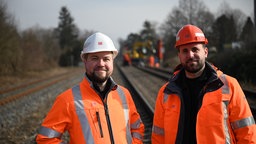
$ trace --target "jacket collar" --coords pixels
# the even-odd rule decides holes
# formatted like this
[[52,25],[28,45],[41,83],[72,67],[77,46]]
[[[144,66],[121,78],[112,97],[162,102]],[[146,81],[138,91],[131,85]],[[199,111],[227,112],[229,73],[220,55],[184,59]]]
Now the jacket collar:
[[[205,71],[207,71],[207,76],[208,78],[205,89],[207,91],[213,91],[219,89],[222,85],[223,87],[223,83],[218,77],[218,75],[222,74],[222,73],[218,68],[211,64],[207,62],[205,64]],[[181,89],[177,83],[181,79],[185,72],[185,71],[181,64],[176,67],[173,75],[170,79],[169,82],[166,87],[164,91],[164,93],[170,94],[171,93],[176,93],[181,94]]]
[[[116,82],[114,81],[112,77],[108,77],[110,78],[107,80],[109,82],[106,82],[110,84],[110,89],[108,90],[113,90],[117,89],[117,85],[118,86]],[[88,77],[85,72],[84,76],[85,74],[85,80],[89,83],[90,87],[94,89],[95,91],[96,89],[94,87],[93,83]]]

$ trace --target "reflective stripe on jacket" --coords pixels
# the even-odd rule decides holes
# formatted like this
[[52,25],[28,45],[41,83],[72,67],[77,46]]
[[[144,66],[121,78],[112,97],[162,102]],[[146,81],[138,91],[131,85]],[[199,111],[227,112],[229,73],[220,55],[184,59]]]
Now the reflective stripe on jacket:
[[[213,79],[210,80],[205,88],[205,92],[202,103],[197,115],[196,130],[196,134],[197,144],[235,144],[256,143],[256,125],[249,106],[244,94],[239,84],[236,79],[226,75],[218,70],[217,72],[208,64],[208,68],[213,70]],[[152,144],[180,144],[182,141],[182,128],[185,122],[184,120],[184,108],[183,103],[180,98],[181,96],[181,89],[174,82],[179,76],[179,71],[174,74],[174,75],[170,81],[160,88],[155,107],[154,119],[152,131]]]
[[[107,97],[104,102],[93,88],[91,82],[85,78],[80,84],[66,91],[59,96],[58,96],[51,109],[41,126],[37,139],[37,143],[60,143],[63,132],[68,131],[70,136],[70,143],[87,144],[108,144],[113,143],[117,144],[121,143],[125,144],[138,143],[142,143],[142,139],[144,130],[144,126],[137,111],[130,94],[126,88],[117,85],[109,92]],[[110,139],[112,135],[113,140]]]

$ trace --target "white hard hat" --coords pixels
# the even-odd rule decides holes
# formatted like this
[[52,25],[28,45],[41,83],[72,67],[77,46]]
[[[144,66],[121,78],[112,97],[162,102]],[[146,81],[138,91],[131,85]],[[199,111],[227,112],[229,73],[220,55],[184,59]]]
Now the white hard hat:
[[115,47],[112,40],[106,35],[102,33],[98,32],[96,33],[95,33],[87,38],[84,44],[83,49],[81,53],[81,55],[89,53],[92,53],[106,51],[112,51],[114,55],[115,58],[118,53],[118,51]]

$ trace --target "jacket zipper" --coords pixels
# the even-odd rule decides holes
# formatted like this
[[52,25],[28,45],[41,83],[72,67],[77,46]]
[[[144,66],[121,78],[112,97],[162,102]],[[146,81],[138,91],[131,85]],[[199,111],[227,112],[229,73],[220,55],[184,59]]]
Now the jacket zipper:
[[96,114],[99,127],[100,131],[101,138],[103,138],[103,132],[101,124],[100,115],[99,117],[99,112],[97,110]]
[[102,103],[104,103],[106,119],[108,124],[108,128],[110,137],[111,144],[114,144],[114,139],[113,135],[112,128],[109,115],[108,108],[105,102]]

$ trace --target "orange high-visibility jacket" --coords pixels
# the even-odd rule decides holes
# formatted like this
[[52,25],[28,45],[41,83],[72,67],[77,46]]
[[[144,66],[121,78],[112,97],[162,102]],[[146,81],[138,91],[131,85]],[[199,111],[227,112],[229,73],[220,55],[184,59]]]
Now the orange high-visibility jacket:
[[86,77],[80,84],[66,91],[58,96],[51,109],[43,122],[36,139],[38,144],[45,143],[58,144],[62,142],[61,137],[64,132],[68,130],[70,137],[70,144],[109,144],[113,143],[118,144],[142,144],[142,140],[144,132],[144,126],[136,109],[135,105],[129,92],[126,88],[115,84],[111,77],[112,86],[110,91],[103,102],[102,100],[94,88],[90,80]]
[[[256,125],[249,106],[244,94],[239,84],[236,79],[222,73],[222,72],[211,66],[207,63],[207,67],[211,70],[213,75],[208,82],[208,84],[205,88],[205,92],[202,103],[197,115],[196,128],[196,134],[197,144],[224,144],[228,143],[233,144],[249,144],[256,143]],[[174,75],[159,91],[155,107],[154,119],[152,131],[152,144],[180,144],[182,140],[182,126],[187,122],[183,120],[184,107],[181,98],[181,89],[175,82],[179,77],[179,71],[176,71]]]

